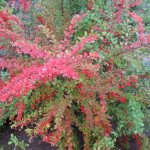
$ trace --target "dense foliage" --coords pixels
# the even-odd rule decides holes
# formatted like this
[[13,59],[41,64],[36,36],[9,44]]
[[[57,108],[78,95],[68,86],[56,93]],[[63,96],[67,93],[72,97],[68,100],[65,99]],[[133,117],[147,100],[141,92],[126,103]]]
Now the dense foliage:
[[[47,0],[39,1],[23,0],[15,1],[11,0],[4,9],[0,10],[0,67],[1,71],[0,90],[0,126],[9,118],[11,122],[12,127],[27,127],[26,132],[32,137],[38,135],[42,137],[44,141],[57,146],[62,150],[67,149],[102,150],[117,149],[117,146],[124,149],[128,149],[130,139],[135,140],[139,147],[142,147],[142,141],[144,126],[144,111],[148,103],[148,94],[144,92],[142,79],[148,76],[146,71],[141,75],[141,70],[134,64],[131,53],[134,53],[135,49],[150,44],[150,36],[144,33],[143,19],[133,10],[142,2],[139,0],[111,0],[107,1],[101,0],[78,1],[78,5],[74,3],[70,0],[69,8],[65,8],[66,5],[58,5],[59,7],[53,7],[50,3],[47,6]],[[26,20],[32,21],[27,25]],[[81,2],[84,2],[83,7],[81,7]],[[57,0],[52,3],[57,4]],[[59,1],[65,3],[66,1]]]

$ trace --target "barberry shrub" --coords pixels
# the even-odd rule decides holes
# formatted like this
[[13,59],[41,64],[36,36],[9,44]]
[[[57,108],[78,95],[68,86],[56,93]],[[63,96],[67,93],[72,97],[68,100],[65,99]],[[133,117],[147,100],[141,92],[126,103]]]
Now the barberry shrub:
[[[149,43],[144,33],[144,28],[142,22],[142,18],[135,13],[132,8],[139,5],[141,1],[112,0],[114,1],[93,0],[89,0],[87,10],[80,14],[74,14],[61,39],[59,41],[49,28],[47,20],[48,16],[38,16],[39,22],[35,23],[33,30],[27,35],[26,28],[17,16],[12,14],[7,9],[0,11],[0,66],[2,79],[0,81],[0,123],[2,126],[8,117],[14,127],[19,128],[28,127],[26,130],[30,137],[40,135],[44,141],[56,146],[63,150],[82,149],[86,150],[97,149],[115,149],[115,143],[122,136],[127,142],[127,137],[133,137],[138,144],[141,145],[139,136],[142,134],[144,128],[143,119],[144,119],[143,110],[144,106],[142,97],[137,90],[138,86],[139,76],[132,68],[131,60],[125,58],[126,54],[140,47]],[[22,9],[24,8],[23,1],[20,1]],[[28,5],[26,12],[30,10]]]

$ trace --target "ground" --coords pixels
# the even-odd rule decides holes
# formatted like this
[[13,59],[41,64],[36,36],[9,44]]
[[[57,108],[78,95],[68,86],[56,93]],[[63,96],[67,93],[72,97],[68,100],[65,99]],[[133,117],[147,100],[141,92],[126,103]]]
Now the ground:
[[[29,145],[26,149],[27,150],[55,150],[57,149],[51,146],[51,145],[44,142],[39,138],[41,137],[37,137],[33,139],[30,143],[29,142],[28,143],[29,139],[23,130],[21,131],[19,131],[11,129],[7,126],[4,127],[6,128],[1,128],[0,133],[0,150],[12,150],[14,149],[13,145],[9,146],[8,143],[8,142],[10,138],[10,134],[12,134],[12,133],[17,136],[17,137],[19,140],[20,141],[24,140],[24,142],[29,144]],[[20,149],[15,149],[18,150],[22,150]]]

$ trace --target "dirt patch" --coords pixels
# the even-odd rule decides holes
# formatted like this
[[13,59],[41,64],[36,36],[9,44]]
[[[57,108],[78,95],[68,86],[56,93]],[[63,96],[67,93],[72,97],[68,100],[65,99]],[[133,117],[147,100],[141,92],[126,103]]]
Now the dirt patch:
[[[0,131],[0,148],[3,148],[3,150],[13,150],[14,148],[14,146],[12,145],[8,145],[8,141],[10,140],[10,135],[13,133],[19,140],[20,141],[24,140],[24,142],[29,144],[29,146],[25,149],[28,150],[56,150],[56,148],[51,146],[51,145],[47,143],[42,141],[40,137],[35,137],[34,140],[33,138],[31,142],[29,142],[29,139],[23,130],[21,131],[14,130],[9,128],[10,127],[4,127],[6,128],[2,128]],[[20,150],[20,148],[15,149],[18,150]]]

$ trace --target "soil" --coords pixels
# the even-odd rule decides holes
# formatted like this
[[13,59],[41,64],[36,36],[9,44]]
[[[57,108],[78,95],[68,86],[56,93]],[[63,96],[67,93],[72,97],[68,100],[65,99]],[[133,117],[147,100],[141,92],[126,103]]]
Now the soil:
[[[8,127],[4,127],[6,128],[2,128],[0,131],[0,150],[2,149],[3,150],[14,150],[14,145],[8,145],[8,141],[10,140],[10,136],[12,133],[20,140],[18,141],[22,141],[23,140],[24,142],[29,144],[28,148],[27,146],[26,149],[27,150],[56,150],[56,148],[51,146],[51,145],[47,143],[42,141],[40,137],[35,137],[37,138],[31,139],[33,140],[29,143],[29,139],[23,130],[21,131],[11,129]],[[16,150],[21,150],[20,148],[16,148]]]

